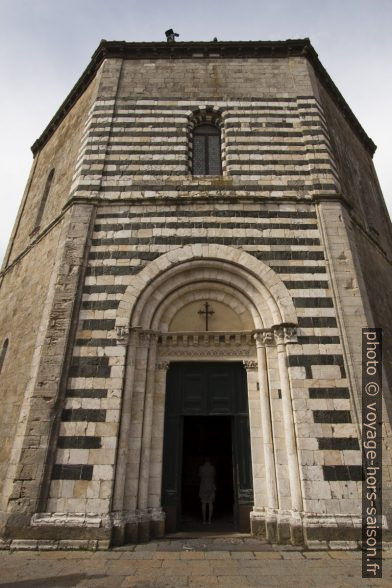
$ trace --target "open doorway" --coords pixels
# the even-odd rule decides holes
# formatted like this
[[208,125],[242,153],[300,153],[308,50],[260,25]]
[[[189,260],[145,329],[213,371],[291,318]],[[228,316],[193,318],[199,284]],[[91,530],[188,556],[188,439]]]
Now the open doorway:
[[[248,404],[245,369],[241,362],[172,362],[168,371],[165,404],[165,419],[162,476],[162,504],[165,514],[165,529],[168,534],[182,529],[227,532],[232,528],[241,532],[248,532],[250,527],[250,514],[253,503],[253,491]],[[214,463],[216,470],[216,493],[214,507],[213,525],[202,525],[201,506],[199,495],[199,468],[204,457],[209,457]]]
[[183,430],[182,472],[181,491],[181,513],[180,517],[182,530],[191,530],[206,529],[202,524],[201,503],[199,492],[200,485],[199,468],[207,457],[214,466],[216,472],[215,479],[216,488],[212,524],[207,527],[213,531],[234,530],[234,501],[232,445],[232,416],[184,416]]

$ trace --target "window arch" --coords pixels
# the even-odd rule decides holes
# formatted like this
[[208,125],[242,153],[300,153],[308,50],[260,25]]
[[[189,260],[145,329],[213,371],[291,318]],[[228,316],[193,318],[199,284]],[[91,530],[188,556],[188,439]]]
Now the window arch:
[[194,127],[192,139],[192,175],[220,175],[222,171],[221,142],[221,136],[220,129],[214,124],[203,122]]
[[4,341],[0,354],[0,374],[1,372],[5,358],[7,351],[9,343],[9,339],[8,338]]
[[34,229],[34,231],[38,229],[41,223],[43,215],[49,194],[53,180],[55,170],[56,169],[52,168],[49,173],[46,182],[45,187],[37,213]]

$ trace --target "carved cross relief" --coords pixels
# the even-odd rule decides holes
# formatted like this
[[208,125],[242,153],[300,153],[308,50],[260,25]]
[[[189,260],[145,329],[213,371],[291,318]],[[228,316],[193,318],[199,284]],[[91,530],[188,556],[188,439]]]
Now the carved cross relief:
[[198,313],[200,316],[204,316],[205,320],[205,330],[208,331],[209,329],[209,317],[216,313],[215,312],[210,306],[208,302],[206,301],[203,306],[203,309],[199,310]]

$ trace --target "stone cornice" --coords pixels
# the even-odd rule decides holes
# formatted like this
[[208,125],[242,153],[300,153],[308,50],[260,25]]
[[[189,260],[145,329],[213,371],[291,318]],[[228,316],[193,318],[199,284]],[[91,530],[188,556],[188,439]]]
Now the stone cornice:
[[374,143],[367,135],[320,61],[316,52],[309,38],[280,41],[236,41],[204,42],[178,42],[174,43],[158,42],[148,42],[102,41],[94,53],[89,64],[44,131],[31,148],[34,155],[42,148],[88,86],[104,60],[110,58],[133,59],[183,59],[199,57],[216,58],[271,58],[304,57],[310,62],[319,78],[330,93],[354,131],[370,154],[374,154],[376,147]]
[[255,203],[277,203],[282,204],[294,202],[297,204],[307,204],[311,205],[326,202],[335,202],[339,203],[347,209],[350,214],[351,221],[361,232],[373,247],[377,249],[378,253],[382,255],[387,263],[392,264],[392,260],[376,240],[361,223],[359,219],[352,214],[353,207],[343,195],[335,194],[337,195],[317,195],[307,198],[284,196],[278,200],[276,197],[260,196],[230,196],[222,199],[222,195],[203,197],[181,197],[166,199],[162,197],[155,197],[147,200],[140,197],[113,200],[102,198],[73,197],[67,201],[59,215],[39,233],[32,240],[12,261],[8,266],[5,262],[0,272],[0,286],[5,275],[25,257],[35,245],[45,237],[63,218],[68,209],[74,206],[86,205],[97,206],[113,206],[119,203],[131,205],[139,205],[146,206],[146,202],[149,204],[159,204],[182,205],[186,202],[197,203],[211,203],[211,201],[228,204],[237,204],[238,202]]

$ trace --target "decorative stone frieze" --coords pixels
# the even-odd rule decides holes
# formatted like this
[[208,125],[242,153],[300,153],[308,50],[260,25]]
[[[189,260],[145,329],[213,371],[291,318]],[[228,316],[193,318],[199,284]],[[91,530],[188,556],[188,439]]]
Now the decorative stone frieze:
[[160,355],[170,358],[196,358],[200,360],[212,358],[231,358],[233,359],[247,357],[250,355],[250,350],[238,348],[236,349],[226,349],[222,350],[216,349],[199,349],[195,348],[187,349],[180,349],[172,348],[170,349],[160,349]]
[[246,345],[253,345],[251,332],[196,332],[192,333],[162,333],[159,337],[159,342],[162,347],[198,347],[202,346],[209,347],[238,347]]
[[160,357],[199,359],[219,358],[220,357],[236,359],[237,358],[248,358],[255,355],[255,348],[251,332],[197,332],[193,333],[163,333],[159,336],[158,343],[159,343],[158,352]]

